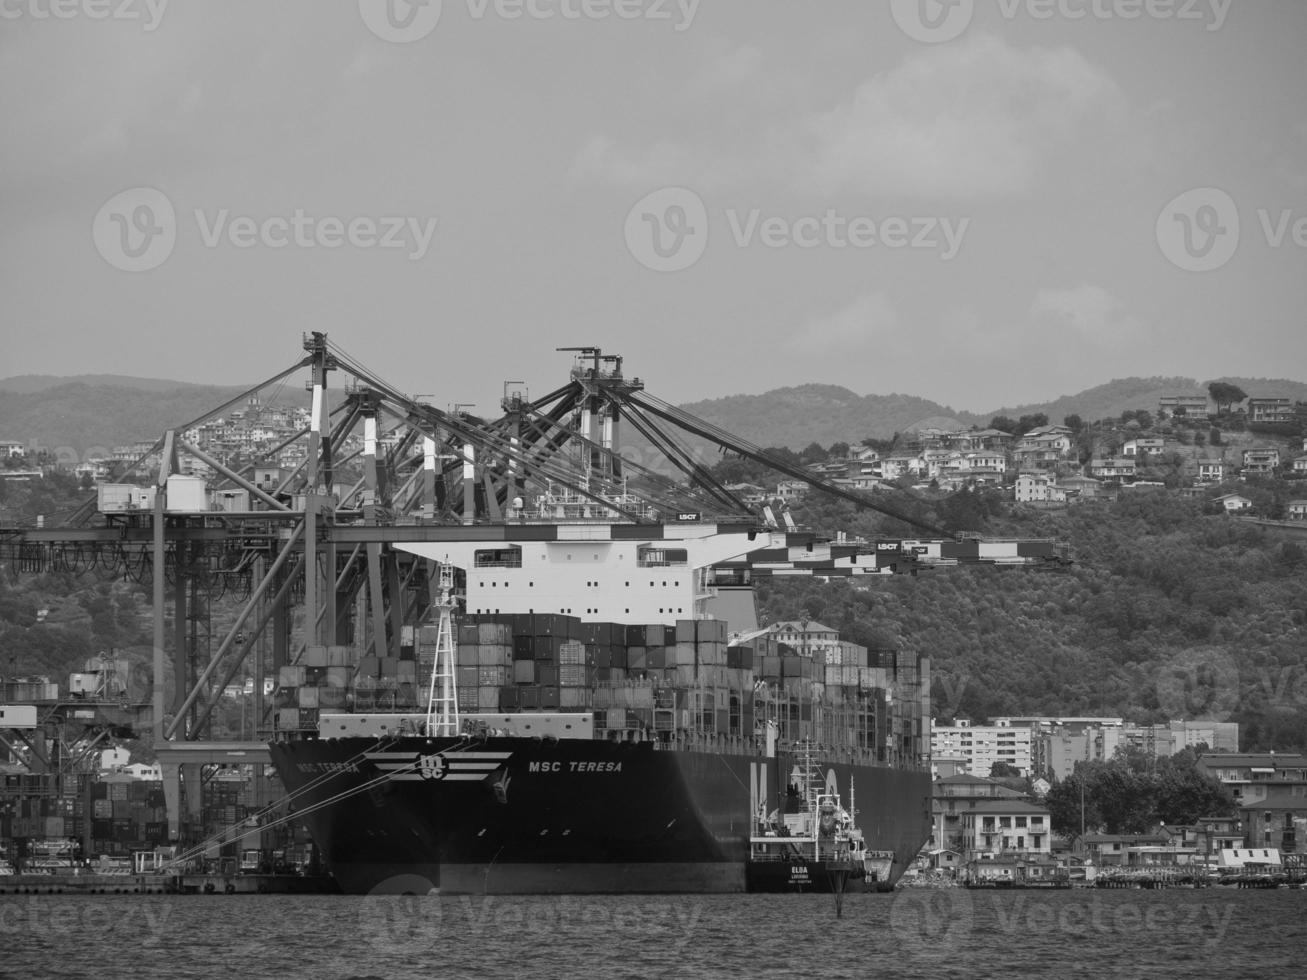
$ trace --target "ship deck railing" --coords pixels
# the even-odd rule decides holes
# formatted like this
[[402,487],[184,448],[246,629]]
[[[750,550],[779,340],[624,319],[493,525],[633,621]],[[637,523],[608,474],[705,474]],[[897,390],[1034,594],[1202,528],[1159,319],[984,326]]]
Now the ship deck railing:
[[[732,755],[766,756],[766,738],[760,735],[737,735],[698,733],[685,729],[678,729],[672,732],[657,732],[670,737],[655,741],[656,748],[671,751],[701,751]],[[834,763],[880,768],[896,768],[889,763],[876,758],[874,750],[823,746],[821,752],[813,757],[823,765]],[[793,755],[802,750],[796,743],[777,743],[777,752]],[[596,730],[596,737],[608,737],[608,730]]]

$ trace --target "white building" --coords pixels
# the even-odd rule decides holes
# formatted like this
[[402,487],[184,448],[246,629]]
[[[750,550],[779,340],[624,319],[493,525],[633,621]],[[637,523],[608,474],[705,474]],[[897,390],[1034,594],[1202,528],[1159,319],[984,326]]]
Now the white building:
[[1030,775],[1032,768],[1032,732],[1030,728],[1001,723],[990,726],[972,726],[969,720],[958,719],[953,726],[937,726],[932,719],[931,734],[932,757],[964,760],[969,774],[976,776],[990,776],[994,762],[1003,762],[1015,768],[1023,775]]

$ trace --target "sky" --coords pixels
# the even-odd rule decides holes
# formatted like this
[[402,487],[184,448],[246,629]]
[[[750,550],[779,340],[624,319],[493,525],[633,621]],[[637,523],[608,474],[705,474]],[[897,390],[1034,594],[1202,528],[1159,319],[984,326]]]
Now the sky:
[[619,355],[653,393],[676,403],[812,382],[842,385],[859,394],[905,392],[973,412],[1048,399],[1126,376],[1307,378],[1307,5],[1296,0],[500,0],[191,0],[0,0],[0,375],[110,373],[232,385],[270,377],[302,356],[301,334],[316,329],[400,390],[494,415],[506,380],[542,395],[564,382],[571,361],[555,347],[594,345]]

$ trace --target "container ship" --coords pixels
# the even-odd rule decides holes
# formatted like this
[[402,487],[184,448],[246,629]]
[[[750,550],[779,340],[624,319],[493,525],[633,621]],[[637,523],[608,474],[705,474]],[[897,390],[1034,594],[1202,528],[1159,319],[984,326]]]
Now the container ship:
[[[569,384],[535,402],[505,385],[504,417],[491,423],[413,403],[314,336],[325,366],[342,365],[370,386],[358,405],[365,424],[364,483],[375,502],[392,486],[415,488],[388,511],[365,500],[357,528],[329,527],[339,549],[378,540],[426,579],[428,603],[396,602],[398,575],[370,557],[369,596],[391,591],[388,611],[373,602],[372,653],[351,666],[350,648],[318,644],[324,630],[312,630],[301,658],[282,668],[279,731],[269,750],[294,808],[341,887],[350,892],[495,893],[805,891],[845,876],[870,888],[891,889],[930,834],[929,660],[911,651],[868,650],[810,622],[758,624],[752,583],[756,575],[874,576],[972,562],[1029,566],[1058,560],[1049,542],[990,541],[952,535],[895,506],[893,494],[871,495],[836,485],[648,394],[639,379],[623,377],[620,357],[581,347]],[[715,478],[688,439],[714,445],[808,486],[928,532],[928,540],[832,541],[804,532],[772,501],[747,499]],[[421,428],[422,468],[385,477],[369,406],[378,397]],[[678,482],[619,453],[619,432],[629,424],[683,478]]]
[[[455,627],[451,600],[440,623],[419,627],[398,659],[364,658],[349,688],[331,684],[330,667],[300,667],[289,680],[320,688],[316,703],[347,701],[348,711],[318,708],[316,737],[273,741],[272,760],[334,877],[347,892],[502,893],[776,891],[822,888],[824,862],[838,846],[833,822],[819,820],[820,797],[841,798],[845,830],[856,830],[855,877],[871,888],[890,889],[929,835],[930,780],[922,720],[928,716],[929,662],[918,655],[868,650],[801,622],[761,630],[753,620],[731,623],[710,614],[713,603],[752,612],[750,589],[714,582],[712,565],[776,542],[753,531],[701,524],[639,525],[554,525],[541,541],[539,525],[505,529],[503,540],[397,545],[460,571],[467,611]],[[425,711],[403,710],[424,689],[431,699]],[[332,650],[306,650],[310,662],[331,661]],[[614,610],[640,625],[608,620]],[[811,827],[795,832],[809,811]]]
[[[927,505],[892,491],[867,493],[753,445],[648,394],[618,356],[583,347],[565,386],[532,401],[521,382],[505,382],[500,419],[438,409],[387,384],[318,332],[304,337],[305,358],[185,428],[169,431],[125,473],[158,466],[150,486],[101,484],[96,495],[104,526],[26,541],[27,531],[0,541],[0,551],[30,570],[91,564],[149,578],[155,590],[151,703],[132,706],[131,719],[152,724],[165,802],[103,799],[80,828],[86,854],[117,847],[183,842],[173,866],[200,859],[235,862],[237,849],[299,846],[273,832],[308,827],[337,882],[348,891],[532,892],[810,890],[842,876],[890,888],[929,834],[928,661],[908,651],[866,650],[811,622],[758,624],[751,585],[757,575],[874,576],[970,562],[1034,566],[1058,560],[1051,543],[980,540],[930,525]],[[725,485],[702,451],[708,446],[789,478],[788,496],[805,487],[881,513],[926,540],[827,541],[799,528],[761,487]],[[239,472],[198,444],[214,419],[210,452],[227,442],[219,415],[248,398],[251,417],[262,418],[258,393],[309,367],[307,426],[262,450]],[[247,743],[243,692],[240,742],[214,740],[215,709],[252,661],[254,677],[278,676],[272,705],[254,683]],[[267,792],[215,796],[206,766],[265,777],[262,759],[271,758],[287,796],[265,807]],[[92,713],[87,740],[120,730],[105,708],[70,703],[38,719],[36,705],[19,706],[18,725],[41,732]],[[215,648],[207,619],[210,602],[229,591],[247,596]],[[172,706],[165,705],[165,652],[171,646],[176,682]],[[333,408],[326,381],[337,370],[350,376]],[[624,456],[620,436],[629,426],[644,441]],[[186,454],[212,477],[183,471]]]

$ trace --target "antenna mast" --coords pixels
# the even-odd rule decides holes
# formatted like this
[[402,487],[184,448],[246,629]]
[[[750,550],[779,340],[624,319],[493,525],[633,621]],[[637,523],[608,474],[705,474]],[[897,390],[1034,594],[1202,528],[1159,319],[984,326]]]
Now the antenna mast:
[[440,613],[435,661],[430,682],[426,722],[426,734],[437,736],[454,736],[459,733],[460,723],[455,680],[455,651],[452,626],[452,613],[458,601],[453,593],[453,568],[447,561],[441,564],[439,581],[440,597],[436,605]]

